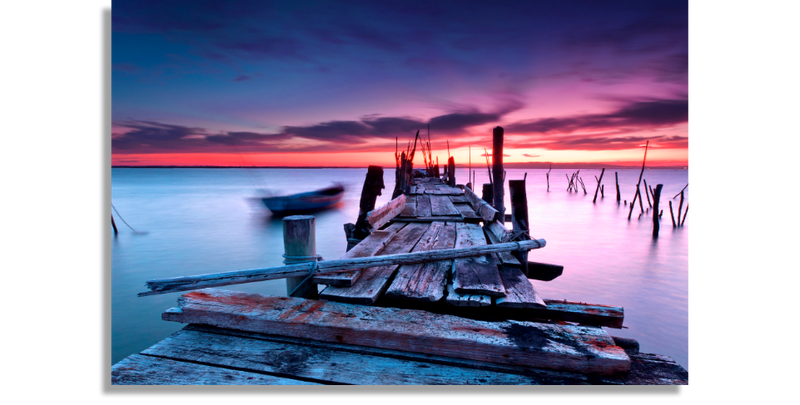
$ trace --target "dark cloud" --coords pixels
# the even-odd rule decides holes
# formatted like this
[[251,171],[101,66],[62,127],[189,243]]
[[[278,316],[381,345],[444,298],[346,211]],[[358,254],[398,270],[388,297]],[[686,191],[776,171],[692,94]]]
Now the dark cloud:
[[508,133],[570,133],[581,130],[592,130],[613,129],[623,127],[642,129],[679,124],[688,121],[688,98],[640,101],[629,102],[615,111],[605,114],[591,114],[558,118],[545,118],[511,124],[505,128]]
[[532,158],[536,158],[541,156],[542,155],[535,154],[537,155],[529,154],[523,154],[523,156]]
[[231,80],[237,82],[250,80],[251,78],[250,76],[244,75],[240,75]]

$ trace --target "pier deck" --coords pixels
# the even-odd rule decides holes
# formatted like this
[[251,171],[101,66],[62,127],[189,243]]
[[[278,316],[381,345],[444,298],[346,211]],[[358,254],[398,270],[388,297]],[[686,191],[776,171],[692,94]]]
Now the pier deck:
[[[638,343],[610,336],[603,327],[622,328],[623,308],[547,299],[538,295],[533,282],[555,278],[562,270],[553,265],[525,266],[526,258],[509,252],[404,265],[389,265],[315,276],[309,280],[318,285],[319,299],[269,297],[207,288],[180,296],[179,307],[166,310],[162,319],[189,324],[184,329],[138,354],[132,355],[112,367],[112,384],[272,384],[686,384],[689,373],[667,356],[638,353]],[[347,252],[342,259],[420,252],[496,244],[527,237],[507,230],[497,211],[467,188],[449,186],[436,177],[412,180],[405,194],[368,214],[366,219],[375,229]]]

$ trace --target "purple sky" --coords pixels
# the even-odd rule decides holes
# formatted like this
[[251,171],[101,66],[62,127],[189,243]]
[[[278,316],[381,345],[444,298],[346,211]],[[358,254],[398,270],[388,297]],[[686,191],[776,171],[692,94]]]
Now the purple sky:
[[686,1],[532,2],[383,2],[145,1],[115,0],[112,9],[112,163],[124,165],[151,164],[242,164],[241,153],[254,165],[336,165],[393,164],[396,136],[402,145],[430,124],[434,150],[446,154],[446,139],[458,163],[467,161],[467,147],[473,145],[473,159],[490,146],[491,128],[500,125],[506,129],[506,162],[589,162],[632,163],[641,160],[643,143],[649,139],[652,147],[647,159],[655,164],[688,164],[688,13]]

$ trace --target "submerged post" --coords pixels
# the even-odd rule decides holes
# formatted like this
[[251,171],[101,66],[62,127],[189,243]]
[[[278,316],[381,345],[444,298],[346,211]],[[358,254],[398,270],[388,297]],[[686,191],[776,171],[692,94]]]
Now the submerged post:
[[359,207],[359,215],[354,226],[345,225],[345,230],[348,241],[348,250],[357,243],[355,240],[361,240],[368,236],[371,232],[370,227],[366,220],[367,213],[374,210],[376,202],[377,196],[381,195],[381,190],[385,188],[383,177],[383,168],[379,166],[369,166],[362,189]]
[[[283,218],[284,258],[284,263],[288,265],[306,262],[313,262],[317,261],[315,237],[315,217],[308,215],[296,215]],[[287,295],[294,297],[309,298],[317,298],[318,294],[315,285],[311,282],[311,277],[307,276],[300,276],[286,278]]]
[[654,211],[653,220],[653,238],[657,238],[658,236],[660,224],[659,225],[660,217],[658,214],[659,210],[659,202],[663,184],[657,184],[653,194],[653,207]]
[[620,190],[619,189],[618,172],[615,172],[616,191],[616,201],[619,203],[621,200]]
[[493,129],[492,171],[494,180],[493,195],[493,207],[503,216],[505,212],[504,203],[504,181],[503,158],[504,129],[498,126]]
[[594,195],[593,202],[594,203],[595,203],[597,198],[598,192],[600,190],[601,186],[601,184],[605,169],[603,168],[601,172],[601,174],[598,180],[597,188]]

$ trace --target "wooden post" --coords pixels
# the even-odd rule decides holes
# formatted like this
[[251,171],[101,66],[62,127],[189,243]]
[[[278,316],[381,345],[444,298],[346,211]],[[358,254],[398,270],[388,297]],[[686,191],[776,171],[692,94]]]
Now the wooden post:
[[[678,221],[680,222],[684,199],[684,193],[685,192],[681,191],[680,196],[680,200],[678,212]],[[681,225],[680,223],[678,224]]]
[[[383,177],[383,168],[379,166],[369,166],[362,189],[359,207],[359,215],[355,224],[355,228],[352,235],[348,235],[348,239],[356,239],[360,240],[369,236],[372,230],[370,225],[367,223],[366,218],[367,213],[375,209],[375,205],[377,196],[381,195],[381,190],[385,188]],[[400,191],[401,195],[405,186],[404,184]],[[401,168],[404,167],[404,162],[401,162]],[[398,193],[397,188],[394,193]]]
[[688,213],[688,208],[689,206],[687,202],[687,204],[686,211],[684,211],[684,215],[682,220],[681,221],[680,226],[682,227],[684,225],[686,218],[686,217]]
[[[530,239],[529,232],[529,219],[525,180],[509,180],[509,188],[511,203],[511,212],[512,231],[516,234],[522,233],[522,239]],[[522,271],[526,276],[528,273],[527,265],[528,261],[528,251],[513,253],[522,265]]]
[[658,236],[660,224],[659,225],[660,219],[658,214],[659,208],[659,203],[661,192],[664,184],[657,184],[653,194],[653,207],[654,211],[653,220],[653,238],[657,238]]
[[[294,264],[306,262],[317,261],[316,253],[315,232],[315,217],[308,215],[296,215],[283,218],[284,258],[284,264]],[[295,297],[308,298],[317,298],[318,294],[316,289],[316,285],[310,282],[311,277],[303,276],[291,277],[286,279],[287,295]]]
[[116,235],[118,234],[118,230],[115,224],[114,217],[113,219],[113,214],[111,214],[111,222],[114,232],[115,236]]
[[504,184],[503,155],[504,129],[498,126],[493,129],[493,134],[492,169],[494,181],[493,194],[493,207],[503,216],[505,211],[504,204]]
[[616,201],[619,203],[621,199],[620,191],[619,189],[618,172],[615,172],[616,190]]
[[484,183],[482,189],[482,199],[491,205],[493,201],[493,185],[490,183]]
[[455,171],[455,167],[454,158],[449,156],[448,161],[447,173],[448,179],[448,184],[451,188],[456,186]]
[[647,186],[646,179],[642,181],[644,182],[645,193],[647,197],[649,207],[653,207],[653,205],[651,202],[650,197],[652,189]]
[[601,172],[601,174],[598,180],[597,189],[596,189],[593,201],[593,203],[595,203],[597,198],[598,192],[600,190],[602,178],[603,178],[604,172],[605,169],[603,168]]

